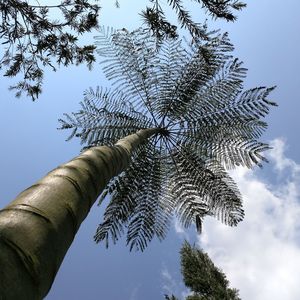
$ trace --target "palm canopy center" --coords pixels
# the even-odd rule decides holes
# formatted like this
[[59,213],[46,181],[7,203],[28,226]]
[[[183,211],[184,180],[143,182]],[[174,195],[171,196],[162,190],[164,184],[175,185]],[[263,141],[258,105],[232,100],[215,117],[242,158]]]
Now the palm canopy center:
[[140,144],[134,153],[129,167],[110,181],[100,197],[99,204],[108,194],[111,198],[105,211],[103,220],[96,231],[95,238],[97,242],[105,239],[107,246],[110,239],[115,243],[125,231],[130,249],[144,249],[154,236],[163,240],[175,213],[185,228],[194,223],[200,232],[203,219],[206,215],[214,216],[226,224],[233,226],[244,218],[241,196],[236,185],[226,171],[237,166],[245,166],[250,168],[266,159],[261,155],[269,146],[258,140],[268,125],[263,119],[275,103],[267,99],[272,88],[260,87],[243,91],[243,81],[246,71],[241,62],[232,56],[233,47],[230,43],[226,34],[212,33],[206,41],[194,40],[192,44],[176,39],[169,39],[159,42],[146,30],[141,28],[132,32],[125,30],[114,31],[102,28],[101,35],[97,37],[98,53],[103,59],[102,63],[105,75],[112,83],[112,89],[99,88],[86,90],[79,112],[64,115],[64,119],[60,120],[62,129],[73,129],[69,138],[77,137],[88,147],[103,145],[113,145],[120,139],[142,130],[152,130],[147,141]]

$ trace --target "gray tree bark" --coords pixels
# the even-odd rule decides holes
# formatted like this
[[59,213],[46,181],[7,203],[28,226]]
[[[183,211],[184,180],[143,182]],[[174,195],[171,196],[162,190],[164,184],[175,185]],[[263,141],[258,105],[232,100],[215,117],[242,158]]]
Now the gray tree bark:
[[86,217],[97,198],[110,179],[124,170],[128,167],[132,153],[138,146],[161,129],[142,129],[141,130],[120,140],[112,147],[105,146],[93,147],[65,164],[59,166],[33,185],[18,195],[16,199],[0,211],[0,300],[27,300],[43,299],[49,291],[59,268],[67,251],[71,244],[82,222]]

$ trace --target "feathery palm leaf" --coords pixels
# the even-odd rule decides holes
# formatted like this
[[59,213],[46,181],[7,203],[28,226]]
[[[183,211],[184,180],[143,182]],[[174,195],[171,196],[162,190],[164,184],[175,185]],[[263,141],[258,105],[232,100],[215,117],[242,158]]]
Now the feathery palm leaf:
[[74,129],[70,137],[75,135],[89,146],[111,144],[120,138],[144,128],[160,128],[159,133],[155,134],[134,153],[130,167],[120,175],[113,178],[104,191],[100,200],[110,194],[111,199],[106,209],[103,222],[99,225],[95,237],[96,242],[104,240],[108,243],[110,236],[115,243],[127,229],[127,242],[130,247],[143,250],[155,235],[160,239],[164,239],[174,212],[178,216],[183,225],[187,227],[194,223],[200,232],[203,218],[207,215],[214,216],[226,224],[233,226],[243,219],[242,199],[236,185],[227,173],[225,168],[232,168],[240,165],[250,167],[257,165],[264,159],[261,153],[269,147],[257,140],[268,125],[260,119],[268,115],[269,107],[276,104],[267,99],[272,88],[256,88],[242,93],[242,82],[246,72],[239,61],[231,56],[232,46],[229,42],[227,35],[215,35],[203,42],[198,41],[191,46],[178,40],[165,40],[157,50],[155,38],[151,37],[147,30],[140,29],[130,33],[126,30],[116,31],[102,29],[102,35],[97,38],[100,55],[104,57],[103,63],[106,76],[113,82],[114,90],[89,90],[85,95],[80,112],[70,115],[65,115],[65,120],[60,120],[64,129]]

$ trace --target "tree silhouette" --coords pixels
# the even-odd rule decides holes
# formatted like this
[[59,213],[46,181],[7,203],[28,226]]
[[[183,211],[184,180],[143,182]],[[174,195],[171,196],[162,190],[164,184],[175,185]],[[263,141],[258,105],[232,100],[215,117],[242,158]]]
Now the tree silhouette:
[[164,239],[174,212],[186,228],[194,222],[199,232],[204,215],[211,215],[232,226],[242,220],[243,212],[240,194],[235,184],[225,170],[240,165],[251,167],[263,160],[262,151],[268,149],[267,145],[258,141],[267,124],[261,119],[267,115],[270,107],[275,104],[267,99],[272,88],[257,88],[243,92],[241,83],[246,71],[230,53],[233,48],[226,35],[214,35],[204,42],[196,41],[191,45],[173,39],[164,41],[158,49],[156,38],[150,35],[148,29],[140,29],[130,33],[125,30],[115,32],[104,30],[97,40],[100,55],[104,56],[104,71],[115,87],[111,90],[99,89],[87,91],[80,111],[60,120],[62,129],[73,129],[70,138],[77,135],[87,146],[87,150],[69,162],[56,168],[35,184],[24,191],[12,202],[0,212],[0,288],[4,298],[12,299],[26,295],[31,299],[40,299],[48,293],[57,271],[80,225],[101,192],[100,203],[107,194],[112,197],[95,236],[96,242],[104,240],[108,243],[110,236],[114,243],[127,229],[127,242],[131,249],[144,249],[154,236]]
[[229,283],[224,273],[218,268],[214,264],[206,253],[194,246],[192,246],[185,241],[180,252],[181,256],[181,269],[183,276],[185,285],[190,288],[193,294],[187,297],[186,300],[207,300],[211,299],[234,300],[240,300],[238,294],[238,290],[229,288]]
[[[166,37],[173,38],[177,36],[177,26],[169,22],[166,17],[165,12],[160,3],[160,0],[149,0],[154,4],[150,7],[146,7],[141,14],[145,22],[159,41]],[[195,2],[199,3],[213,18],[221,18],[230,21],[235,21],[236,17],[231,10],[240,10],[246,6],[245,3],[235,0],[196,0]],[[184,7],[185,1],[179,0],[166,0],[167,4],[174,10],[177,16],[180,26],[188,30],[194,39],[202,38],[203,39],[208,39],[205,31],[201,25],[193,20],[189,11]]]
[[126,30],[119,31],[112,35],[103,29],[103,34],[96,39],[100,47],[98,53],[104,57],[103,70],[114,86],[115,90],[91,89],[87,91],[80,111],[71,115],[65,115],[65,120],[61,120],[63,129],[73,129],[69,138],[76,136],[89,146],[113,144],[120,138],[146,128],[156,128],[160,130],[146,144],[142,144],[136,152],[128,169],[112,179],[99,200],[99,205],[107,194],[111,195],[111,200],[104,214],[104,221],[100,224],[95,236],[95,242],[105,240],[108,246],[109,236],[115,243],[127,229],[127,243],[133,248],[143,250],[153,237],[164,238],[172,217],[175,212],[185,228],[194,223],[200,233],[204,215],[214,216],[230,226],[236,225],[243,217],[241,196],[234,182],[224,169],[242,165],[250,168],[265,158],[260,153],[268,148],[267,144],[256,141],[266,127],[266,123],[260,120],[269,112],[269,106],[275,104],[266,99],[272,88],[257,88],[242,92],[242,81],[246,71],[238,60],[233,58],[230,53],[233,48],[226,35],[213,36],[207,41],[185,46],[178,40],[166,40],[157,53],[155,46],[155,39],[150,37],[147,31],[142,29],[129,34]]
[[[185,241],[180,251],[181,261],[181,273],[182,273],[185,285],[191,289],[192,293],[186,297],[186,300],[240,300],[238,290],[236,289],[229,288],[229,282],[226,278],[226,275],[220,269],[216,267],[207,254],[195,246],[191,246],[187,241]],[[179,300],[173,295],[165,295],[165,300]]]
[[10,89],[16,90],[16,96],[20,96],[23,91],[34,100],[38,97],[42,89],[42,84],[45,67],[49,67],[55,71],[58,65],[62,65],[67,66],[71,64],[87,63],[89,69],[95,60],[94,51],[94,45],[90,45],[80,46],[78,39],[79,35],[90,31],[98,27],[98,15],[100,7],[92,1],[84,0],[62,0],[58,5],[40,5],[38,2],[30,5],[30,1],[12,0],[0,1],[0,14],[1,18],[0,29],[0,40],[4,51],[1,53],[0,62],[0,68],[6,68],[4,76],[13,77],[22,72],[24,78]]
[[[34,100],[38,97],[42,90],[42,85],[45,67],[49,67],[54,71],[61,65],[79,64],[84,63],[90,68],[95,60],[94,45],[80,45],[79,37],[83,34],[98,28],[98,18],[100,7],[97,0],[61,0],[59,4],[54,5],[42,5],[37,2],[33,4],[29,1],[17,0],[0,1],[0,14],[1,18],[0,29],[0,39],[3,49],[0,59],[0,68],[5,69],[4,76],[14,77],[22,73],[23,79],[9,88],[15,90],[18,97],[24,92]],[[177,27],[169,22],[165,17],[165,13],[158,0],[149,2],[156,2],[153,7],[148,7],[141,13],[145,23],[160,42],[166,36],[175,38],[177,34]],[[235,0],[201,0],[197,0],[211,14],[215,17],[223,18],[234,21],[235,17],[231,11],[240,9],[246,5]],[[167,0],[168,4],[176,11],[180,24],[188,29],[195,38],[199,37],[206,38],[204,32],[199,25],[192,20],[188,11],[184,9],[180,0]],[[115,1],[117,8],[119,3]]]

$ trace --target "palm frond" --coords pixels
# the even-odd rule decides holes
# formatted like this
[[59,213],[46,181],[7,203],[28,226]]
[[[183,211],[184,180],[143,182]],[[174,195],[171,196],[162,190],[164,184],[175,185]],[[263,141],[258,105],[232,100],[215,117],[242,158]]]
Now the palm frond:
[[177,211],[180,219],[185,227],[189,227],[192,222],[196,222],[197,217],[201,219],[206,215],[213,215],[226,224],[233,226],[243,219],[244,214],[242,207],[241,196],[235,184],[219,163],[213,160],[200,158],[187,148],[184,150],[174,154],[177,165],[176,170],[174,167],[171,177],[172,192],[173,197],[177,199]]
[[95,237],[95,241],[98,242],[105,239],[107,247],[109,242],[110,237],[114,243],[119,239],[121,234],[125,230],[124,225],[127,229],[127,244],[129,244],[131,249],[144,250],[148,243],[156,236],[161,240],[165,237],[173,212],[173,201],[167,194],[167,181],[165,168],[169,164],[164,164],[161,158],[161,154],[155,148],[155,144],[143,145],[135,154],[130,167],[123,173],[119,176],[113,179],[103,194],[105,195],[110,192],[112,198],[106,210],[103,223],[99,225]]
[[119,91],[104,90],[98,87],[94,92],[91,88],[85,92],[84,99],[80,104],[82,106],[80,111],[71,115],[65,114],[65,120],[59,119],[61,125],[60,129],[74,129],[67,140],[71,139],[75,135],[80,138],[82,144],[87,144],[90,146],[110,144],[114,144],[119,139],[127,135],[134,133],[140,129],[152,127],[152,121],[140,112],[136,111],[126,95]]
[[[184,65],[180,68],[180,72],[168,94],[167,95],[167,101],[162,101],[158,108],[160,111],[160,116],[164,115],[170,118],[178,118],[188,110],[188,108],[192,106],[190,103],[198,96],[199,92],[215,78],[220,70],[231,56],[230,52],[233,48],[229,41],[227,34],[218,35],[203,44],[199,43],[190,45],[190,51],[185,55],[187,60]],[[197,103],[196,107],[198,106],[201,110],[202,105]]]
[[151,103],[152,103],[151,98],[155,96],[155,86],[154,82],[156,78],[150,75],[159,63],[155,54],[156,52],[155,39],[149,36],[147,29],[141,29],[128,33],[125,29],[116,32],[113,36],[113,38],[107,37],[107,33],[104,27],[101,28],[102,35],[96,37],[96,44],[100,46],[98,53],[107,59],[102,61],[103,66],[103,70],[106,76],[118,90],[122,90],[122,92],[131,98],[131,102],[135,107],[137,109],[147,113],[152,112]]
[[241,165],[251,168],[265,160],[262,153],[269,148],[267,144],[260,142],[259,139],[267,126],[264,118],[275,103],[269,100],[269,95],[273,88],[261,87],[243,91],[243,80],[247,71],[239,60],[232,57],[232,47],[227,35],[216,34],[205,41],[195,40],[193,44],[185,43],[177,39],[165,39],[157,49],[157,41],[143,28],[130,33],[125,30],[116,31],[102,28],[102,32],[96,43],[100,46],[99,53],[103,58],[104,74],[113,82],[114,90],[104,90],[100,89],[87,91],[80,112],[66,116],[61,122],[61,128],[73,130],[70,137],[77,137],[88,146],[103,144],[113,144],[119,139],[144,128],[160,128],[157,132],[133,154],[129,168],[119,175],[112,179],[100,198],[100,204],[105,197],[111,197],[105,212],[103,222],[99,225],[95,237],[96,242],[105,241],[108,246],[110,238],[114,243],[125,233],[127,237],[127,243],[131,249],[144,250],[153,237],[164,238],[172,220],[172,215],[176,215],[185,227],[195,224],[198,231],[202,230],[202,221],[205,216],[213,216],[232,227],[242,220],[244,215],[241,196],[236,185],[225,170]]
[[241,92],[243,87],[243,81],[247,70],[242,67],[242,63],[237,59],[227,59],[225,63],[222,63],[216,66],[212,79],[206,81],[204,85],[203,84],[198,87],[199,91],[191,97],[190,101],[186,105],[186,120],[190,120],[197,119],[198,116],[202,116],[206,113],[208,114],[217,109],[222,109],[227,105],[232,103]]

